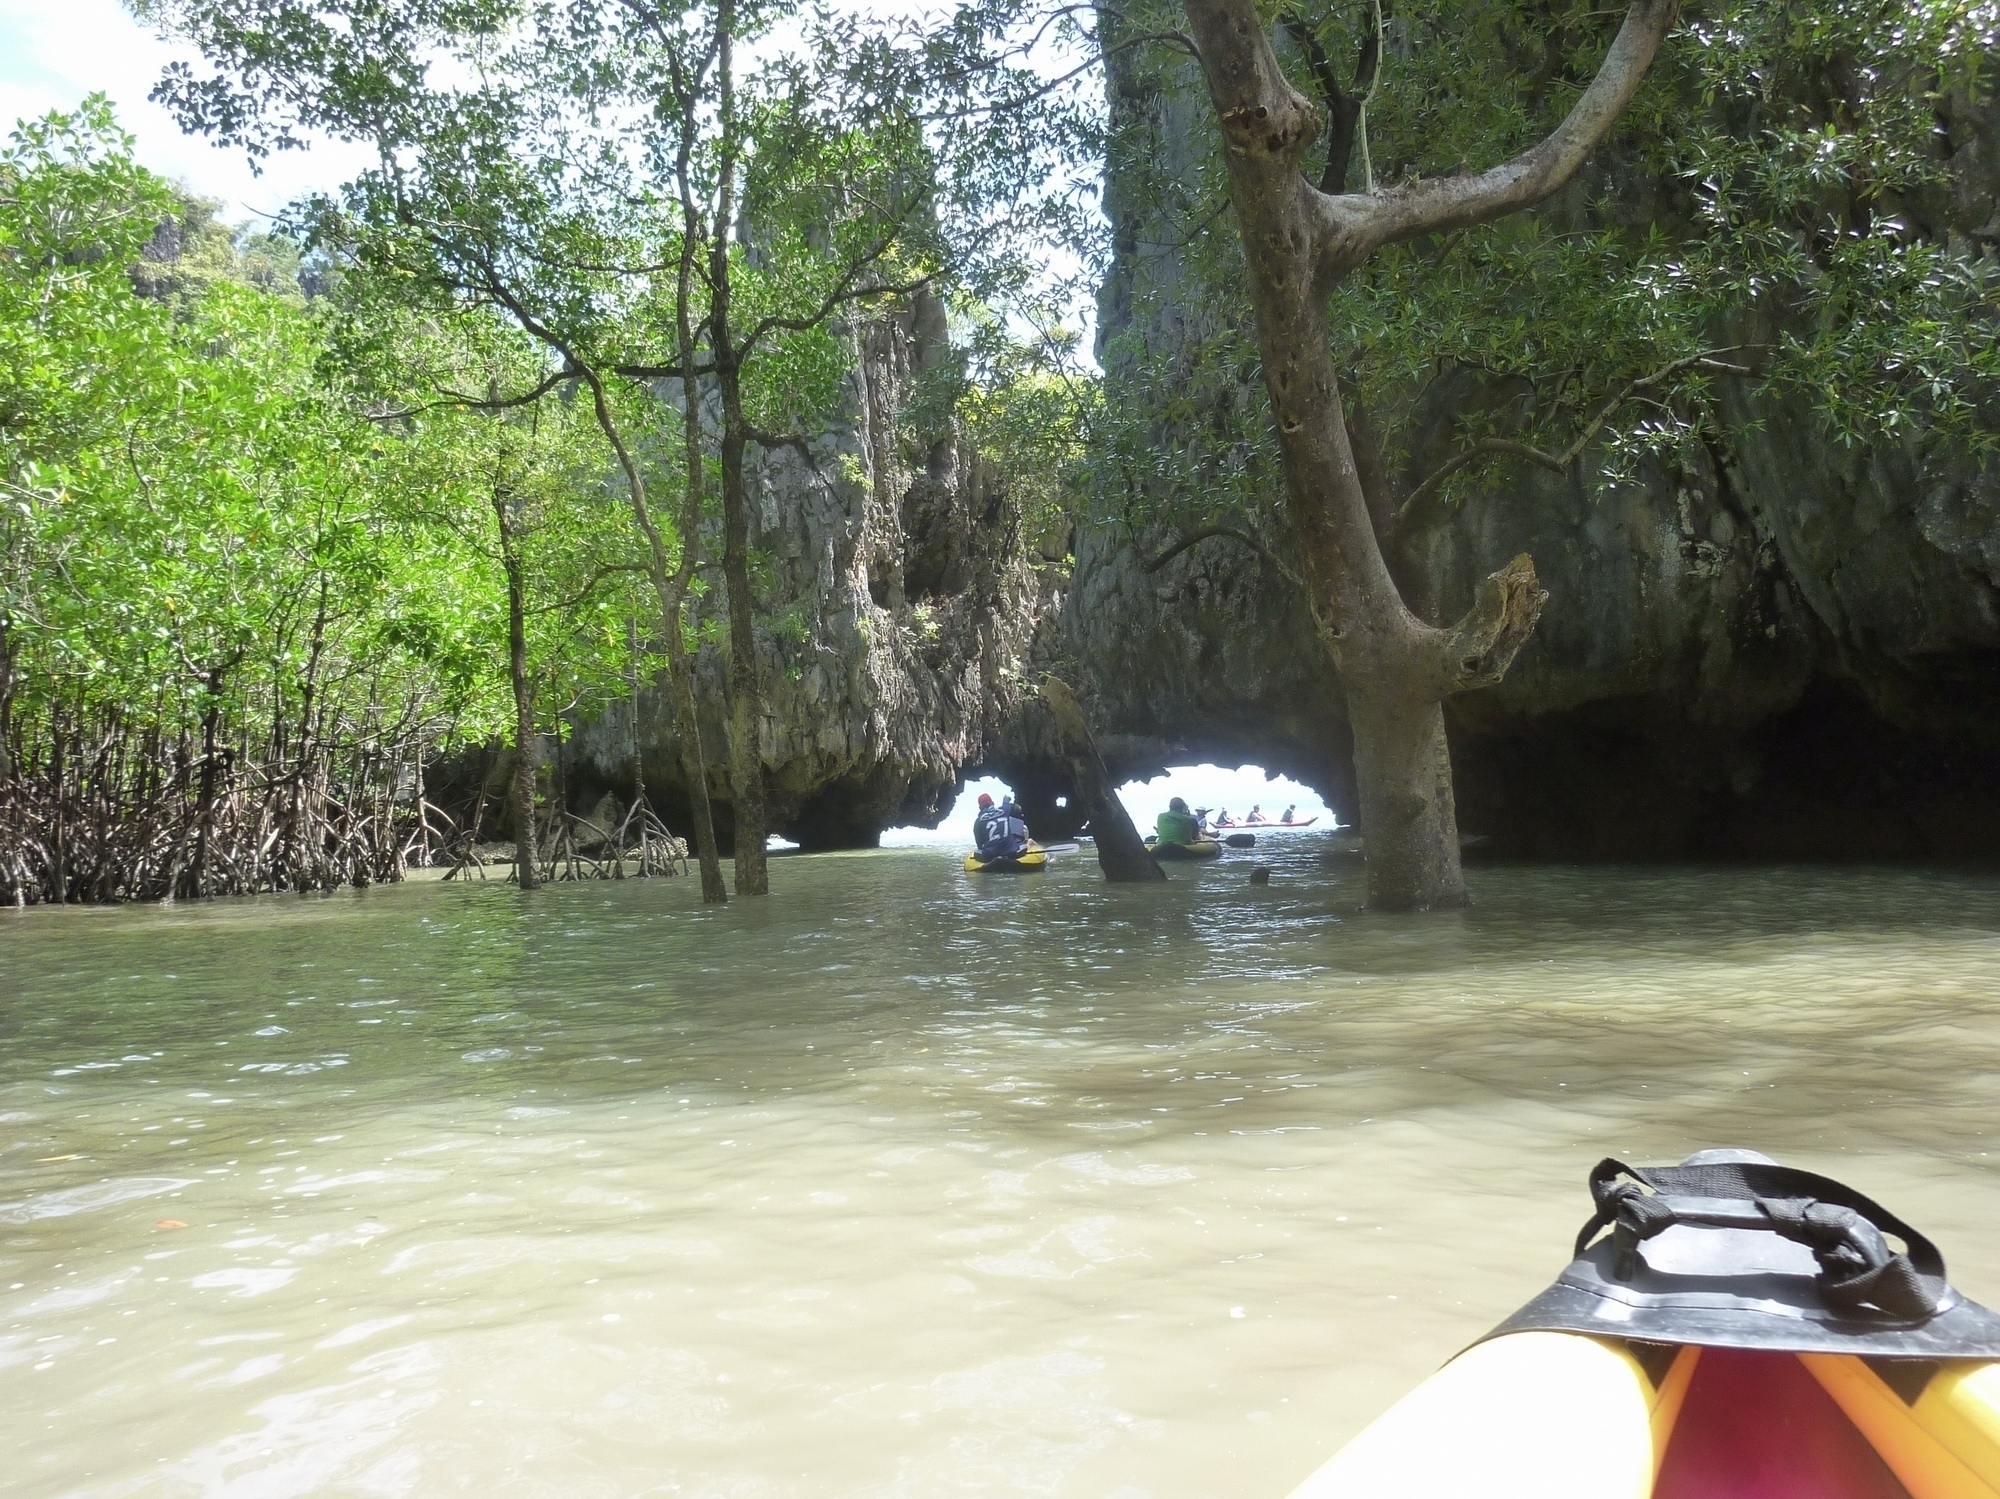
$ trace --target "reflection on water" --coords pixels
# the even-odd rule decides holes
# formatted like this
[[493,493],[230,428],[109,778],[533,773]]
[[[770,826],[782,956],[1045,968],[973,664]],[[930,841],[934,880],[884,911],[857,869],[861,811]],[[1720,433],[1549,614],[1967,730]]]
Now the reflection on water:
[[1358,916],[1359,873],[1300,835],[1258,851],[1275,883],[1250,889],[1244,860],[1178,871],[1169,887],[1105,888],[1087,858],[1033,879],[968,881],[952,849],[777,860],[772,900],[703,911],[687,880],[516,890],[437,884],[166,911],[33,911],[0,919],[0,1466],[15,1495],[551,1495],[1281,1495],[1363,1420],[1552,1277],[1587,1206],[1581,1177],[1600,1154],[1660,1162],[1713,1143],[1744,1143],[1851,1180],[1934,1234],[1969,1293],[2000,1302],[2000,1179],[1988,1154],[2000,1091],[2000,879],[1908,871],[1477,870],[1472,913],[1419,919]]

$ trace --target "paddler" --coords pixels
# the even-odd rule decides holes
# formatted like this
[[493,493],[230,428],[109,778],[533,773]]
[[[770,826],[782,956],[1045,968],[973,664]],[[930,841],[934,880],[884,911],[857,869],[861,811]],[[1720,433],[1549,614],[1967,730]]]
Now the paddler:
[[979,800],[981,810],[975,821],[975,852],[978,859],[984,862],[1017,856],[1028,849],[1030,842],[1029,830],[1019,808],[1011,796],[995,807],[989,795],[982,794]]
[[1175,796],[1170,802],[1169,809],[1156,818],[1156,843],[1188,846],[1200,840],[1201,828],[1184,799]]
[[1281,825],[1290,825],[1295,819],[1295,815],[1296,809],[1295,805],[1288,805],[1284,812],[1280,821]]
[[975,850],[985,845],[992,839],[992,826],[999,818],[1001,814],[995,806],[993,796],[981,792],[977,800],[978,811],[975,817],[973,832]]
[[1250,810],[1246,818],[1246,825],[1254,826],[1267,824],[1267,820],[1261,810],[1261,804],[1255,804]]

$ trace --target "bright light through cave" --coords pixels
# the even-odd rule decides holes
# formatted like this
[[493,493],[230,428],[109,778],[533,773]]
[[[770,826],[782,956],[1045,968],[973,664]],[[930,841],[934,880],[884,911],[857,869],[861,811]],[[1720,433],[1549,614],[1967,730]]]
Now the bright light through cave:
[[[1332,826],[1337,819],[1315,790],[1285,776],[1268,776],[1260,766],[1248,765],[1232,768],[1205,764],[1176,767],[1151,780],[1127,782],[1118,789],[1122,803],[1142,831],[1148,831],[1174,795],[1184,797],[1192,807],[1208,807],[1213,815],[1226,809],[1240,822],[1253,806],[1260,806],[1266,816],[1276,820],[1290,805],[1299,820],[1318,817],[1320,827]],[[999,799],[1009,794],[1009,787],[996,777],[985,777],[969,781],[938,828],[908,827],[885,830],[882,846],[967,842],[978,797],[983,791]]]

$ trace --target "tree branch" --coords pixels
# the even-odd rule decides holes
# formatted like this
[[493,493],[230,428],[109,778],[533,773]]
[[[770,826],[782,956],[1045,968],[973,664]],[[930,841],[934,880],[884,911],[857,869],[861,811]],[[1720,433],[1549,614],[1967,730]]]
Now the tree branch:
[[809,438],[801,433],[774,433],[746,424],[742,428],[745,439],[767,450],[785,448],[796,450],[815,476],[830,489],[833,483],[821,468],[811,449]]
[[1677,0],[1634,0],[1595,77],[1561,124],[1538,144],[1498,167],[1470,176],[1429,178],[1373,194],[1315,195],[1319,280],[1329,282],[1348,272],[1376,248],[1433,233],[1488,222],[1543,200],[1567,184],[1611,128],[1640,85],[1674,19]]
[[[685,379],[684,367],[679,364],[646,364],[632,363],[607,366],[611,372],[625,378],[637,380],[662,379]],[[711,361],[695,364],[693,374],[698,377],[714,374],[715,366]]]
[[1742,345],[1708,350],[1669,362],[1648,374],[1629,381],[1593,415],[1567,449],[1557,456],[1517,440],[1493,437],[1482,439],[1447,461],[1414,488],[1396,512],[1399,525],[1453,475],[1486,454],[1505,454],[1518,456],[1557,473],[1567,473],[1623,403],[1689,369],[1748,378],[1756,373],[1752,367],[1725,361],[1716,356],[1769,347],[1765,345]]
[[1176,557],[1203,541],[1219,537],[1235,540],[1255,551],[1260,557],[1297,586],[1304,587],[1301,577],[1255,536],[1241,529],[1226,525],[1210,525],[1183,536],[1154,558],[1141,561],[1142,571],[1150,575],[1158,572]]
[[1288,33],[1304,54],[1328,117],[1327,155],[1317,188],[1323,194],[1336,195],[1344,191],[1363,99],[1372,83],[1378,65],[1377,36],[1372,27],[1368,32],[1358,59],[1354,92],[1342,88],[1322,44],[1309,26],[1296,15],[1287,14],[1282,21]]
[[769,315],[760,320],[736,346],[739,364],[766,335],[778,330],[803,331],[819,326],[842,304],[872,296],[909,295],[935,281],[943,272],[933,271],[907,284],[883,285],[860,285],[861,277],[893,249],[915,209],[914,205],[897,218],[860,257],[855,260],[828,291],[814,311],[804,316]]
[[580,378],[578,371],[566,364],[564,368],[555,372],[531,389],[519,395],[502,398],[493,396],[476,397],[442,387],[444,399],[388,410],[364,412],[366,420],[384,423],[398,421],[439,409],[461,409],[494,410],[511,409],[533,404],[565,381]]
[[1523,552],[1482,581],[1471,609],[1449,630],[1438,632],[1439,655],[1433,668],[1440,697],[1499,684],[1531,633],[1550,596],[1540,585],[1532,559]]
[[539,615],[565,611],[586,601],[595,590],[598,584],[614,574],[632,572],[647,573],[651,570],[647,564],[637,563],[622,564],[606,564],[599,566],[574,594],[569,597],[525,611],[528,615]]

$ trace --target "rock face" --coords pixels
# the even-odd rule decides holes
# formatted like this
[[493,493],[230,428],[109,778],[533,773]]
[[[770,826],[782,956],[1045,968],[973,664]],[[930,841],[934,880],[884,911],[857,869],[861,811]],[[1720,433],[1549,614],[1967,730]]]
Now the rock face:
[[[955,433],[911,433],[911,409],[920,377],[948,354],[943,308],[922,297],[905,314],[856,329],[843,419],[812,445],[812,462],[787,449],[764,457],[753,470],[753,548],[758,559],[759,646],[766,701],[763,743],[776,829],[808,849],[872,846],[885,826],[936,822],[951,801],[966,765],[983,760],[1018,705],[1023,668],[1038,633],[1052,628],[1060,591],[1029,550],[1002,476],[963,449]],[[644,691],[635,711],[624,706],[578,728],[565,765],[565,795],[573,809],[632,784],[635,749],[650,796],[678,832],[686,827],[686,787],[681,783],[677,730],[665,692]],[[701,728],[724,848],[730,837],[722,663],[716,646],[704,645],[697,667],[704,702],[716,706]],[[724,598],[718,589],[694,611],[703,625],[724,620]]]
[[[1708,454],[1681,471],[1651,470],[1630,481],[1509,471],[1460,507],[1412,519],[1393,560],[1413,609],[1439,622],[1468,608],[1475,581],[1521,551],[1530,553],[1552,598],[1535,634],[1501,687],[1460,699],[1448,709],[1462,826],[1519,853],[1578,856],[1974,854],[2000,847],[2000,472],[1955,453],[1911,447],[1848,452],[1816,440],[1807,413],[1769,395],[1734,392]],[[1170,531],[1132,536],[1102,525],[1082,532],[1061,632],[1115,775],[1148,774],[1171,762],[1254,762],[1313,783],[1344,816],[1354,809],[1350,747],[1339,684],[1290,585],[1271,562],[1230,539],[1209,540],[1149,574],[1138,549],[1162,547]],[[1138,192],[1121,192],[1115,172],[1107,194],[1117,255],[1100,307],[1114,400],[1119,336],[1137,334],[1158,356],[1184,337],[1175,298],[1134,294],[1171,286],[1182,271]],[[1948,122],[1958,191],[1939,229],[1965,248],[1989,253],[2000,231],[2000,108],[1959,105]],[[1201,122],[1185,98],[1140,96],[1131,74],[1113,65],[1113,111],[1147,109],[1168,154]],[[1416,429],[1436,436],[1439,462],[1453,413],[1482,392],[1447,378],[1428,387]]]
[[[1526,550],[1552,596],[1534,636],[1501,687],[1460,699],[1448,709],[1462,827],[1512,852],[1552,856],[1975,854],[2000,847],[2000,469],[1919,445],[1856,453],[1816,441],[1808,414],[1771,395],[1733,390],[1707,452],[1630,479],[1505,470],[1463,504],[1413,517],[1391,550],[1410,604],[1434,622],[1458,616],[1480,577]],[[914,388],[946,351],[941,309],[921,301],[904,316],[857,330],[845,419],[803,458],[784,451],[758,467],[761,647],[767,696],[765,753],[779,829],[811,849],[871,844],[884,826],[935,822],[963,775],[989,770],[1013,784],[1039,834],[1069,836],[1081,820],[1053,722],[1023,685],[1053,667],[1077,687],[1114,780],[1199,761],[1253,762],[1314,784],[1344,816],[1355,807],[1342,689],[1282,568],[1239,542],[1214,538],[1150,573],[1143,563],[1173,532],[1083,524],[1067,586],[1020,530],[1001,475],[965,455],[951,432],[911,435]],[[1105,186],[1116,254],[1099,306],[1110,398],[1121,399],[1121,340],[1167,355],[1199,338],[1193,299],[1175,295],[1186,270],[1148,189],[1112,171]],[[566,756],[565,795],[578,809],[632,783],[635,748],[651,796],[677,829],[685,825],[674,725],[663,697],[647,692],[630,708],[580,727]],[[1960,100],[1945,118],[1957,190],[1930,228],[1976,254],[2000,245],[2000,107]],[[1193,162],[1207,120],[1198,90],[1151,94],[1118,55],[1110,65],[1113,114],[1147,111],[1165,158]],[[1420,397],[1418,471],[1441,462],[1454,415],[1491,394],[1468,380],[1438,379]],[[725,843],[729,834],[723,719],[702,728]],[[699,662],[706,702],[723,702],[720,660],[709,646]],[[720,621],[721,597],[710,595],[700,617]]]

